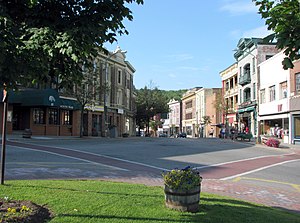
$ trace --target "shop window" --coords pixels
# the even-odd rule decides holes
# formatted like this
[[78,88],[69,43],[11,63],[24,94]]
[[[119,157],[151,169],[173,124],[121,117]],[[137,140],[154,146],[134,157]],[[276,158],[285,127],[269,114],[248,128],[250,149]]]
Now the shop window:
[[45,113],[44,109],[40,108],[34,108],[33,111],[33,120],[34,124],[45,124]]
[[48,120],[49,124],[57,125],[58,123],[58,110],[56,109],[49,109],[49,118]]
[[65,111],[62,111],[63,125],[72,125],[72,111],[67,110],[63,110]]
[[295,125],[294,132],[294,137],[296,138],[300,138],[300,116],[296,116],[294,119],[294,127]]

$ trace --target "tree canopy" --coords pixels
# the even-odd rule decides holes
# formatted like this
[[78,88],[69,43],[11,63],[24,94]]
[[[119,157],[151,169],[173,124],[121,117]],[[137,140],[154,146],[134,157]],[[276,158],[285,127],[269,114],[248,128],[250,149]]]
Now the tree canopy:
[[91,57],[95,56],[100,48],[102,51],[104,42],[115,42],[117,35],[129,34],[123,23],[123,19],[133,20],[132,13],[128,7],[128,3],[132,3],[143,4],[143,0],[125,0],[111,1],[87,0],[0,0],[0,84],[6,83],[11,87],[15,87],[19,84],[25,83],[33,80],[33,83],[42,83],[51,80],[60,80],[57,84],[62,85],[81,81],[82,77],[82,62],[87,63]]
[[299,0],[252,0],[259,8],[259,13],[263,19],[266,19],[266,24],[268,27],[268,29],[274,31],[275,38],[277,39],[277,47],[282,50],[284,49],[284,52],[287,57],[285,57],[282,63],[284,69],[294,68],[293,61],[299,59],[300,57],[300,4]]
[[136,119],[137,123],[140,127],[144,127],[145,124],[148,128],[149,126],[150,119],[157,114],[170,112],[167,104],[168,102],[168,98],[164,95],[163,91],[159,90],[156,86],[155,88],[149,87],[149,88],[145,86],[145,87],[137,91],[136,106],[137,104],[137,114]]

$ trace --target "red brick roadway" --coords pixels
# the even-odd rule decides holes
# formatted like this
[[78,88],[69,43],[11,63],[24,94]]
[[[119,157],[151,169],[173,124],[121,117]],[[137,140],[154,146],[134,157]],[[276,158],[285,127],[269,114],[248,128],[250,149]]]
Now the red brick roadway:
[[[235,177],[251,171],[293,160],[300,160],[300,151],[290,154],[269,156],[222,164],[217,166],[208,166],[201,169],[201,175],[203,176],[202,191],[212,193],[223,195],[258,203],[273,207],[277,207],[300,213],[300,188],[294,188],[294,190],[286,190],[279,188],[263,186],[251,183],[247,183],[239,181],[237,182],[226,180],[233,176]],[[161,177],[161,170],[150,166],[137,163],[100,155],[91,154],[84,152],[52,147],[28,144],[17,142],[8,142],[9,145],[23,147],[41,151],[45,151],[58,154],[82,159],[129,170],[130,171],[124,171],[119,175],[100,177],[103,179],[107,179],[115,181],[138,183],[149,185],[162,186],[163,184]]]

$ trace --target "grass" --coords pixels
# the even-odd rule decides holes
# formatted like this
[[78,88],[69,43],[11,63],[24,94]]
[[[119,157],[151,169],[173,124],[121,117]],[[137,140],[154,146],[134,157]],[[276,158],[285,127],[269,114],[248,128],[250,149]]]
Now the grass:
[[55,216],[50,222],[53,223],[95,223],[99,222],[112,223],[138,223],[142,222],[151,223],[163,223],[170,222],[174,223],[193,222],[215,222],[219,223],[224,222],[236,223],[247,222],[263,223],[268,222],[277,223],[300,223],[300,215],[277,209],[220,196],[205,193],[201,193],[200,204],[200,212],[196,213],[185,213],[167,209],[164,205],[164,193],[162,187],[150,187],[142,185],[109,182],[92,180],[43,180],[33,181],[6,181],[5,185],[0,185],[0,197],[8,197],[15,200],[30,200],[40,205],[45,205],[54,212]]

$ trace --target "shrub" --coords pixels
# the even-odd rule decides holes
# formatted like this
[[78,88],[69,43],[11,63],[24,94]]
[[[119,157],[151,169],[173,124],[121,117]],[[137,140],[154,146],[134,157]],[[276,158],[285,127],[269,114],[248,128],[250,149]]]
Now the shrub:
[[170,171],[166,172],[163,173],[164,184],[171,189],[178,190],[189,190],[198,186],[201,184],[202,178],[197,170],[192,168],[188,166],[189,167],[187,167],[183,169],[174,169]]

